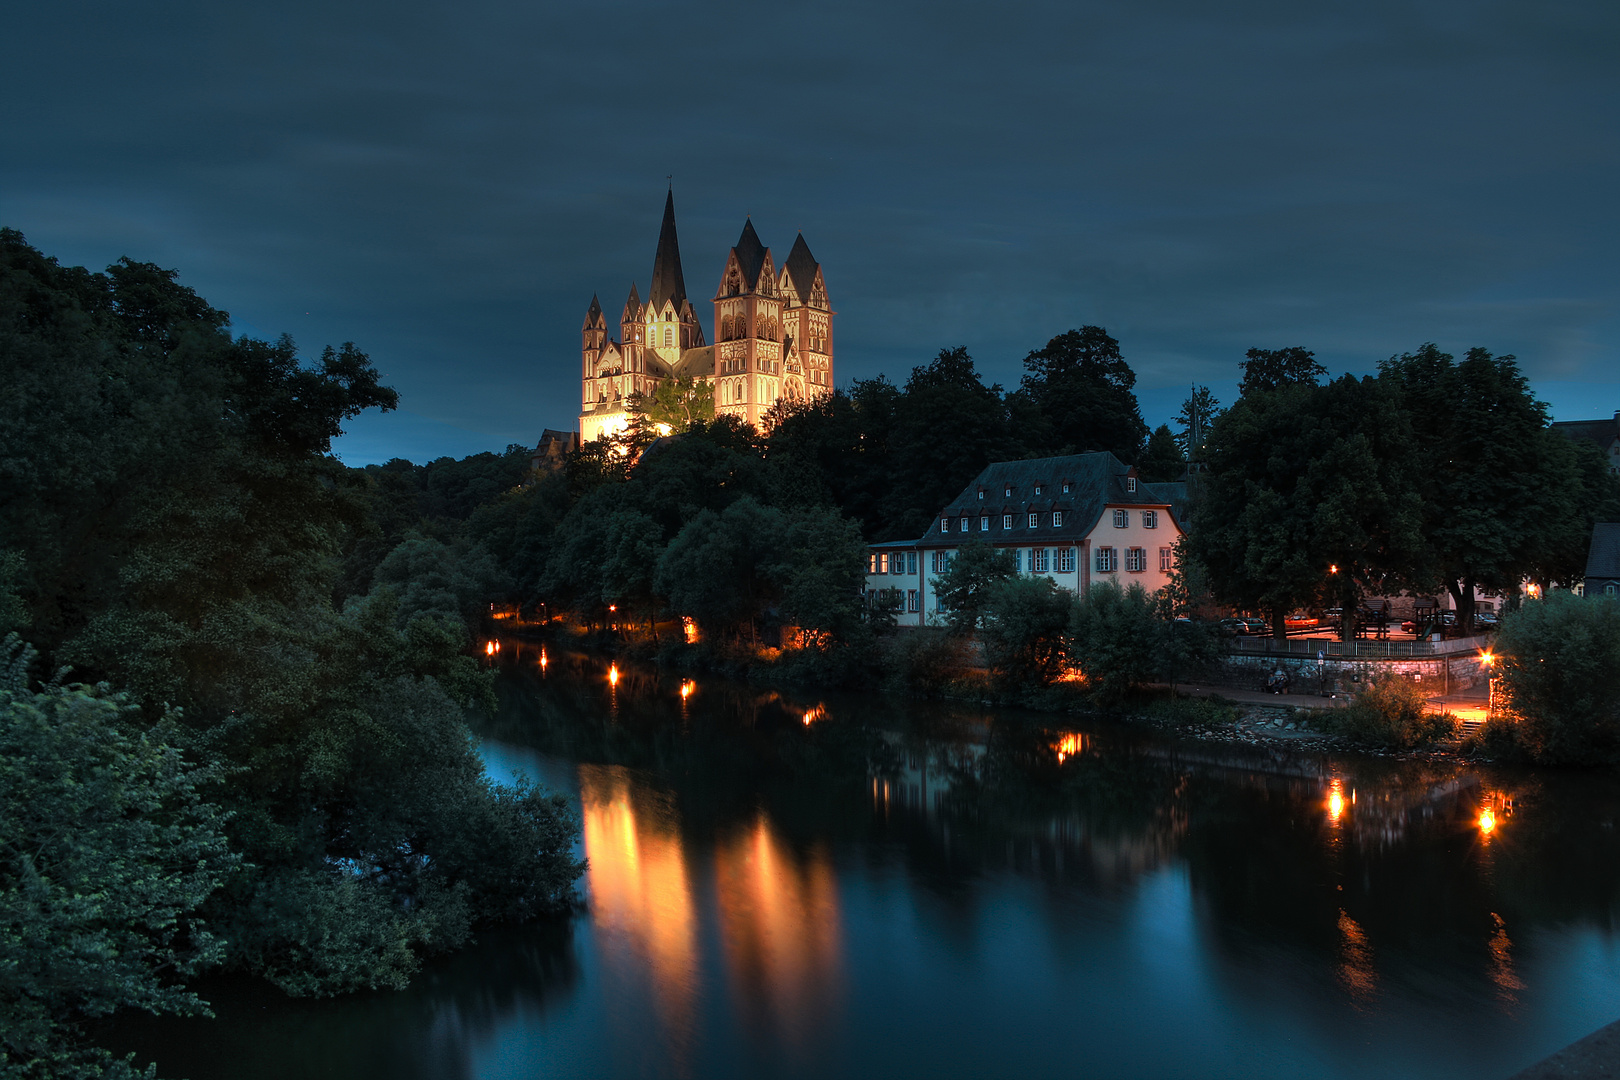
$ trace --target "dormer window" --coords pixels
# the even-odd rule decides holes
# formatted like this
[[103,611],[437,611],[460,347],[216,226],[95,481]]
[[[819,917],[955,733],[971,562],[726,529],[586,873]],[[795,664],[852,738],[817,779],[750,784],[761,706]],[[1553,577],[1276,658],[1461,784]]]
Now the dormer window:
[[1038,484],[1035,485],[1033,490],[1035,495],[1038,496],[1042,494],[1043,490],[1043,485]]
[[1062,527],[1063,521],[1063,512],[1059,511],[1054,511],[1052,514],[1052,524],[1054,528],[1058,528]]
[[1013,494],[1013,490],[1011,486],[1006,486],[1004,494],[1006,498],[1011,498]]
[[1137,491],[1137,478],[1133,476],[1128,476],[1126,479],[1126,491],[1133,493]]
[[977,496],[980,501],[984,500],[985,496],[985,491],[982,489],[978,489]]
[[1062,493],[1067,494],[1071,492],[1072,484],[1071,482],[1065,481],[1062,486]]

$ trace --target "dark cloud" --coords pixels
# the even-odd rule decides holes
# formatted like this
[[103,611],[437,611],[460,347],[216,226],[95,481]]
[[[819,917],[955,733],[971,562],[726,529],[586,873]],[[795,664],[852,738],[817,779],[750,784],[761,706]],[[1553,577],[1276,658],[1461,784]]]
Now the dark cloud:
[[836,309],[839,377],[902,376],[943,346],[966,344],[993,378],[1015,384],[1021,356],[1053,334],[1088,321],[1109,326],[1138,370],[1149,419],[1166,419],[1190,381],[1229,388],[1246,347],[1308,344],[1335,370],[1361,370],[1426,340],[1516,353],[1559,410],[1598,415],[1620,406],[1620,219],[1612,192],[1620,161],[1620,6],[1586,4],[1205,4],[899,5],[271,3],[10,5],[0,19],[8,62],[0,68],[0,218],[64,260],[102,266],[122,253],[172,266],[251,334],[292,333],[309,350],[351,338],[366,347],[406,399],[400,415],[362,420],[342,446],[350,460],[495,448],[571,422],[577,390],[577,327],[593,291],[615,312],[633,278],[646,287],[666,174],[674,174],[688,288],[704,296],[747,214],[780,252],[800,227],[826,269]]

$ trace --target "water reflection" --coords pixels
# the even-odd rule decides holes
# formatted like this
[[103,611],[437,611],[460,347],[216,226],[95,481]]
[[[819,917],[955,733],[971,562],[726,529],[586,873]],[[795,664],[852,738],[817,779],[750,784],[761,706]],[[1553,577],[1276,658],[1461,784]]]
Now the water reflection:
[[696,917],[689,871],[678,828],[678,818],[667,796],[634,784],[626,769],[583,764],[579,769],[584,844],[593,921],[605,944],[603,959],[609,975],[628,984],[647,984],[660,1032],[674,1061],[684,1061],[690,1050],[698,981]]
[[794,1051],[803,1050],[814,1035],[827,1027],[841,994],[841,931],[835,875],[825,848],[818,848],[801,857],[790,850],[762,812],[751,825],[734,830],[717,844],[715,855],[715,877],[720,929],[731,987],[731,998],[743,1028],[766,1036]]
[[[438,969],[396,1000],[414,1003],[387,1021],[422,1060],[377,1073],[349,1046],[324,1051],[331,1076],[942,1076],[1067,1074],[1078,1061],[1097,1076],[1504,1076],[1620,1014],[1620,786],[1611,774],[1533,774],[1440,761],[1405,761],[1182,742],[1095,722],[887,699],[861,699],[671,677],[649,666],[551,647],[545,669],[537,648],[509,640],[500,652],[502,714],[485,729],[487,754],[503,775],[524,760],[581,801],[590,908],[550,959],[503,967],[498,937],[456,961],[491,984],[486,995]],[[258,1075],[303,1075],[329,1042],[380,1039],[345,1003],[228,1012],[222,1028],[269,1063]],[[254,1074],[180,1058],[171,1072],[206,1078]]]

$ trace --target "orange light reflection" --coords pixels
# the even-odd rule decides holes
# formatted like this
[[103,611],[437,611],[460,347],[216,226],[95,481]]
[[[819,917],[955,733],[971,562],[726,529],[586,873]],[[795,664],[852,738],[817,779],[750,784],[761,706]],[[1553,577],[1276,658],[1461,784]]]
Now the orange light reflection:
[[722,941],[731,978],[746,991],[733,997],[754,1030],[768,1025],[791,1045],[804,1046],[829,1024],[841,998],[841,919],[834,871],[824,849],[799,854],[788,846],[761,813],[752,827],[739,830],[719,845],[714,859]]
[[1066,760],[1083,752],[1085,745],[1085,737],[1083,733],[1076,732],[1064,734],[1052,745],[1060,765]]
[[640,790],[622,766],[581,765],[579,769],[584,842],[593,920],[604,936],[606,960],[625,980],[650,985],[655,1014],[667,1043],[677,1055],[690,1043],[698,988],[697,922],[689,871],[673,810],[657,793]]

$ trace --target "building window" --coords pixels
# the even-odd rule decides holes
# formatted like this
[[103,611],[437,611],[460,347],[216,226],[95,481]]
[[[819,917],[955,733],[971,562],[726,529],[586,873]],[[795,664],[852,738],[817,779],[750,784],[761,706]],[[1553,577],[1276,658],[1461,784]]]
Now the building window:
[[964,515],[960,520],[960,525],[959,532],[966,533],[970,531],[970,518]]
[[982,489],[978,489],[977,496],[980,501],[983,501],[986,492]]
[[1011,529],[1013,526],[1013,514],[1003,514],[1002,527],[1004,529]]
[[1023,570],[1023,549],[1014,549],[1014,564],[1015,572],[1021,573]]
[[990,528],[990,519],[989,515],[981,515],[980,520],[979,518],[981,532],[988,532]]
[[1144,528],[1151,529],[1156,528],[1157,524],[1157,512],[1152,510],[1147,510],[1142,512],[1142,523]]
[[1113,511],[1113,525],[1117,528],[1124,528],[1129,526],[1129,513],[1127,510],[1117,509]]
[[1043,486],[1039,484],[1035,485],[1033,490],[1035,495],[1038,496],[1042,494],[1043,490]]
[[1075,554],[1074,549],[1070,548],[1059,549],[1058,556],[1058,572],[1067,574],[1075,571]]
[[673,330],[670,328],[666,328],[664,332],[664,343],[665,347],[673,345]]
[[869,553],[869,559],[868,574],[877,574],[878,556],[874,553]]
[[1006,486],[1004,493],[1005,497],[1012,498],[1013,490],[1011,486]]
[[1052,524],[1054,528],[1058,528],[1062,526],[1063,522],[1063,513],[1060,511],[1054,511],[1052,514]]
[[919,594],[917,589],[909,589],[907,592],[907,608],[908,612],[920,612]]
[[1620,589],[1615,583],[1610,583],[1605,586],[1604,591],[1606,595],[1615,595]]
[[916,576],[918,569],[918,556],[916,552],[907,552],[906,557],[907,574]]
[[1062,492],[1066,494],[1071,493],[1072,484],[1071,482],[1065,481],[1062,486]]
[[1131,476],[1126,478],[1126,491],[1133,493],[1137,490],[1137,477]]
[[1174,567],[1174,556],[1172,547],[1159,547],[1159,568],[1161,572],[1170,572]]
[[1039,548],[1031,550],[1031,571],[1038,573],[1046,572],[1048,568],[1048,554],[1047,549]]
[[878,556],[878,566],[877,573],[882,574],[889,574],[889,555],[886,553],[880,553]]
[[1110,573],[1117,570],[1116,551],[1113,547],[1100,547],[1096,550],[1095,565],[1097,573]]
[[1033,512],[1028,514],[1027,526],[1030,528],[1036,528],[1038,525],[1038,513]]
[[1137,546],[1127,549],[1126,556],[1126,570],[1133,573],[1146,571],[1146,550]]
[[942,533],[948,533],[950,530],[950,521],[949,517],[941,517],[941,529]]

